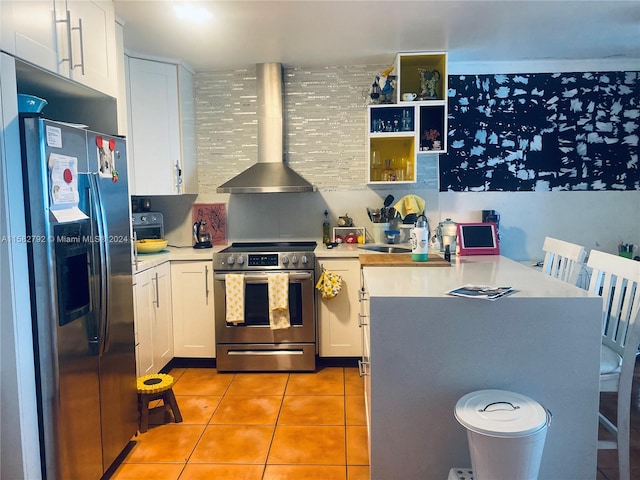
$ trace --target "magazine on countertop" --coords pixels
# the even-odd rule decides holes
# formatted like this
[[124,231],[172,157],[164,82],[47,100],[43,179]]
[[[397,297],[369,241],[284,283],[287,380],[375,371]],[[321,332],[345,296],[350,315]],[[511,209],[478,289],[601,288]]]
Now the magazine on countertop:
[[447,294],[455,296],[471,298],[477,298],[489,300],[494,300],[514,291],[511,286],[496,286],[480,285],[466,284],[468,285],[461,286],[446,292]]

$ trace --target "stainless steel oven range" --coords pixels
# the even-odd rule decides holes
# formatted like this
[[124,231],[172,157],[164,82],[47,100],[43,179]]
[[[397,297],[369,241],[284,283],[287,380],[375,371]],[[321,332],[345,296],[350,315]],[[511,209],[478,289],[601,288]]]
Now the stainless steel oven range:
[[[316,334],[314,282],[315,257],[313,252],[316,246],[316,242],[266,242],[262,243],[235,243],[214,255],[214,285],[217,370],[223,371],[315,371]],[[291,328],[271,330],[269,320],[268,276],[277,272],[287,272],[289,276],[289,309]],[[244,275],[244,323],[227,323],[226,318],[226,300],[225,279],[227,273],[240,273]]]

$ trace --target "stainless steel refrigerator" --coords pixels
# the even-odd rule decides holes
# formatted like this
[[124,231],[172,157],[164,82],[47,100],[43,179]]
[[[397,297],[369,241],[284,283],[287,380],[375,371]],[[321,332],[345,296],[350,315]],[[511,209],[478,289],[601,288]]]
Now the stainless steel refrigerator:
[[21,137],[27,232],[26,238],[15,240],[26,242],[28,247],[32,314],[36,360],[38,407],[43,478],[49,479],[99,479],[128,444],[137,429],[137,401],[135,363],[129,201],[127,182],[126,148],[124,139],[36,117],[21,117]]

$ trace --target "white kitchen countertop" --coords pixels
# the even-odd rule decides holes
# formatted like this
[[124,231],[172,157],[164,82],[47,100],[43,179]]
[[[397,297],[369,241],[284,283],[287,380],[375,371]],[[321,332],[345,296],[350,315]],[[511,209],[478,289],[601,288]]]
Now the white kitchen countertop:
[[169,247],[161,252],[149,254],[139,254],[137,269],[134,261],[133,270],[134,274],[161,264],[167,261],[184,261],[213,260],[213,254],[227,247],[227,245],[215,245],[211,248],[207,249],[195,249],[192,247]]
[[[348,258],[352,257],[355,258],[362,254],[370,254],[383,253],[364,249],[358,247],[362,247],[365,245],[357,244],[348,244],[344,243],[332,248],[328,248],[320,242],[314,251],[316,259],[329,258]],[[366,246],[381,245],[387,247],[394,247],[411,248],[409,243],[396,244],[392,245],[388,244],[381,244],[367,243]]]
[[588,297],[593,295],[582,289],[545,275],[538,270],[502,256],[487,255],[477,256],[452,257],[451,268],[438,268],[426,269],[422,267],[363,267],[370,295],[384,297],[445,297],[447,291],[466,284],[480,284],[496,286],[512,286],[517,291],[497,301],[501,302],[512,298],[535,297]]

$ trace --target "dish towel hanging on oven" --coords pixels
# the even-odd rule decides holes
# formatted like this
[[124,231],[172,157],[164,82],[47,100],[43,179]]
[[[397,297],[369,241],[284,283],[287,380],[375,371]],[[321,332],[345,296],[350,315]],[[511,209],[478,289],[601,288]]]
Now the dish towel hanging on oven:
[[244,274],[225,274],[226,315],[226,321],[229,323],[244,323]]
[[271,329],[285,329],[290,327],[289,296],[289,273],[274,273],[268,275],[269,316],[270,326]]

